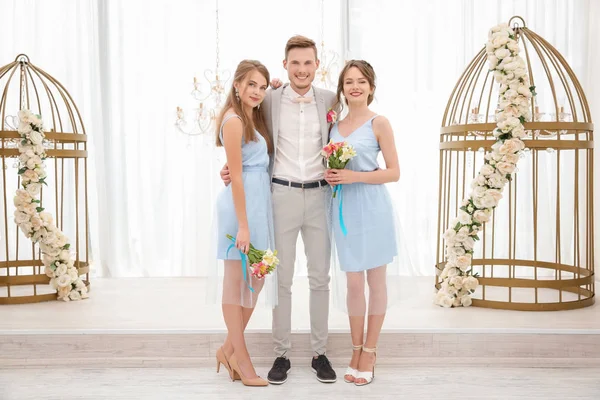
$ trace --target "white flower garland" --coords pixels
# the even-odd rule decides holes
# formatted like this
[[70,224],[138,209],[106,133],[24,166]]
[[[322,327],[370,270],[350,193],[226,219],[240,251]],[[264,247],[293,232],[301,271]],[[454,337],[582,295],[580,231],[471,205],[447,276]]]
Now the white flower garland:
[[473,249],[482,225],[490,220],[492,212],[501,198],[505,186],[511,179],[521,152],[526,147],[521,139],[527,135],[523,123],[531,119],[530,103],[535,87],[531,86],[525,63],[519,55],[520,50],[513,30],[505,23],[491,29],[486,47],[488,62],[495,79],[500,85],[499,105],[496,114],[497,128],[493,133],[497,140],[490,153],[486,153],[484,164],[471,184],[472,192],[463,202],[457,217],[451,223],[451,227],[444,233],[446,264],[440,276],[442,280],[441,287],[435,298],[435,304],[446,307],[470,306],[472,302],[471,295],[478,286],[477,274],[473,274],[472,263]]
[[43,143],[45,137],[41,117],[32,113],[28,110],[21,110],[18,115],[20,122],[18,128],[21,139],[19,146],[19,174],[21,178],[22,189],[18,189],[14,198],[15,210],[15,221],[23,233],[35,243],[39,242],[46,275],[50,278],[50,286],[58,292],[58,299],[66,301],[83,299],[88,297],[87,288],[79,276],[78,271],[74,264],[74,256],[69,250],[70,246],[69,240],[63,232],[54,224],[52,215],[39,206],[40,202],[39,197],[42,184],[46,184],[45,180],[47,176],[43,162],[46,158]]

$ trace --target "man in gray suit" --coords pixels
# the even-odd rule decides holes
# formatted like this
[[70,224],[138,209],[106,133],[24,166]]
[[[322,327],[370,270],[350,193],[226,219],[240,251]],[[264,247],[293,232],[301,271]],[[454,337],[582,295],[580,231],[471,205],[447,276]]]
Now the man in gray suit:
[[[325,166],[320,151],[328,143],[330,125],[327,121],[327,112],[335,102],[335,93],[312,86],[319,63],[315,42],[303,36],[293,36],[286,44],[284,66],[288,73],[289,83],[277,89],[268,91],[263,103],[268,128],[273,140],[275,150],[271,162],[275,241],[280,261],[278,269],[278,305],[273,311],[273,337],[275,344],[276,359],[268,375],[268,381],[273,384],[281,384],[286,382],[292,364],[286,355],[291,348],[290,336],[291,332],[292,287],[298,234],[302,235],[307,261],[310,297],[311,345],[315,354],[311,366],[319,381],[329,383],[336,381],[336,374],[325,354],[328,337],[330,246],[327,224],[327,205],[332,192],[324,178]],[[223,180],[228,184],[228,172],[226,166],[221,173]]]

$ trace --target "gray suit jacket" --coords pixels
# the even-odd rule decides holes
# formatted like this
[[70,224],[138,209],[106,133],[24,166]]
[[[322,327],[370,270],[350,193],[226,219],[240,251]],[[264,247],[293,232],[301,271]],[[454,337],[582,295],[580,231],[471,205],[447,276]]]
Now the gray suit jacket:
[[[281,105],[281,100],[283,89],[289,84],[286,84],[277,89],[269,89],[261,106],[264,110],[268,132],[274,145],[274,152],[271,156],[269,172],[272,174],[275,157],[277,153],[277,141],[280,123]],[[328,111],[335,103],[335,93],[328,90],[313,86],[314,93],[320,122],[323,147],[329,142],[329,133],[331,124],[327,123],[326,115]]]

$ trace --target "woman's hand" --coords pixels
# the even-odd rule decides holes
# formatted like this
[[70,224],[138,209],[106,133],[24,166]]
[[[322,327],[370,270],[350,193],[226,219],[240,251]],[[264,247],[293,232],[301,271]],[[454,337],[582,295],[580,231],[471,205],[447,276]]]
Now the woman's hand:
[[356,171],[349,170],[345,169],[328,169],[325,173],[324,179],[331,185],[345,184],[349,184],[358,182],[358,176]]
[[250,246],[250,234],[249,229],[245,228],[239,228],[236,237],[236,241],[235,245],[237,249],[238,249],[245,254],[249,254],[248,253]]

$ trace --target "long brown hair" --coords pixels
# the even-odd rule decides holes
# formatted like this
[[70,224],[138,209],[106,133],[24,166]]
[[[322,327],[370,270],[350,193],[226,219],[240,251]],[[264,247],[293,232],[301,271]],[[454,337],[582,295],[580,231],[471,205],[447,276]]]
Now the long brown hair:
[[[361,60],[351,60],[346,63],[339,76],[336,95],[336,102],[332,109],[336,110],[338,107],[340,112],[343,106],[342,96],[344,83],[344,79],[345,75],[350,68],[354,67],[358,68],[360,72],[364,75],[370,86],[373,90],[373,94],[369,94],[367,102],[367,105],[370,105],[374,98],[374,93],[376,86],[376,75],[373,68],[367,61]],[[346,102],[347,105],[347,99]]]
[[[245,143],[257,140],[254,130],[256,129],[266,141],[269,154],[273,152],[273,144],[266,127],[266,120],[263,109],[262,112],[259,107],[255,107],[252,112],[252,118],[250,119],[243,110],[241,101],[236,98],[234,85],[232,85],[222,109],[216,120],[216,144],[219,148],[223,146],[220,137],[221,126],[225,115],[230,108],[241,118],[244,131],[243,138]],[[242,60],[238,65],[234,75],[233,83],[240,84],[244,81],[250,72],[256,70],[264,76],[268,85],[270,81],[270,75],[266,67],[258,61],[254,60]]]

